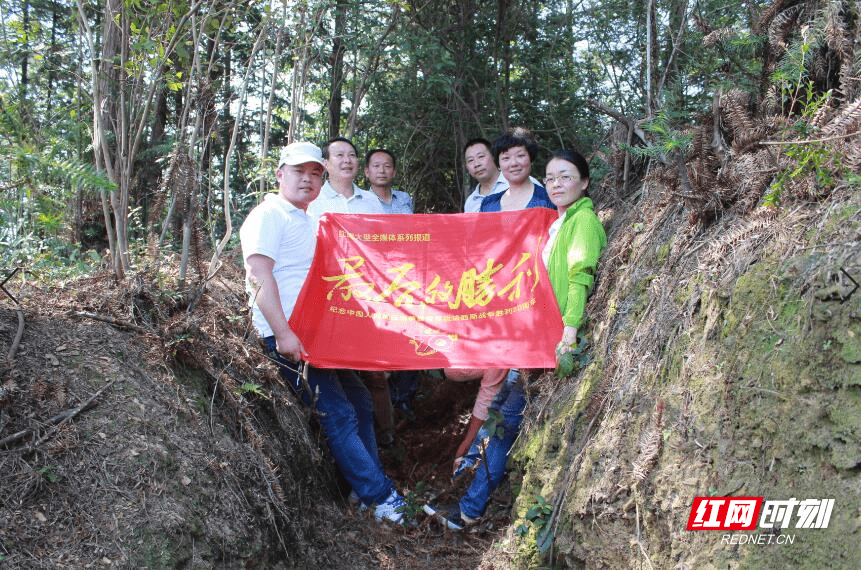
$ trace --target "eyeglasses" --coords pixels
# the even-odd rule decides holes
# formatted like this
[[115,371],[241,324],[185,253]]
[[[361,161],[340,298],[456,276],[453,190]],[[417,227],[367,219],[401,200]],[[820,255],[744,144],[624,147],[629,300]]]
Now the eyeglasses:
[[552,185],[557,181],[564,183],[568,183],[576,180],[578,178],[573,175],[563,175],[555,177],[546,177],[544,180],[545,187],[548,187]]

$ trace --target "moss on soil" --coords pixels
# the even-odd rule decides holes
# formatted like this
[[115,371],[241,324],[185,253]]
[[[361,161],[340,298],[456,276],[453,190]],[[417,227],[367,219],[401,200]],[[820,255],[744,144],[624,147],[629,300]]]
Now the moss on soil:
[[[565,388],[546,405],[553,412],[522,441],[514,456],[525,473],[512,527],[526,523],[524,516],[537,495],[562,504],[554,516],[555,540],[552,552],[539,555],[534,531],[522,536],[510,533],[506,541],[514,568],[533,568],[543,564],[559,568],[728,568],[861,568],[861,480],[861,293],[856,292],[852,303],[841,302],[848,291],[832,287],[836,256],[846,267],[861,267],[857,254],[850,249],[786,256],[787,245],[772,242],[723,290],[713,285],[707,276],[682,267],[638,267],[605,297],[611,311],[593,316],[598,337],[594,351],[610,358],[592,364],[573,379],[578,389]],[[694,496],[758,496],[770,500],[834,498],[836,503],[827,529],[795,529],[794,525],[779,532],[794,544],[750,545],[721,544],[721,533],[685,530]],[[827,220],[808,239],[840,242],[827,232],[844,231],[846,216],[858,211],[858,196],[851,207],[838,208],[835,223]],[[663,347],[637,341],[673,312],[682,315]],[[587,434],[594,396],[606,400],[593,433]],[[667,273],[675,286],[668,293],[651,286]],[[633,350],[638,351],[629,370],[614,369]],[[660,441],[658,454],[650,460],[645,440]],[[659,248],[652,262],[662,264],[670,251]],[[657,406],[663,410],[660,425],[656,427]],[[772,534],[768,529],[756,529],[753,534]],[[594,390],[602,381],[610,390]]]

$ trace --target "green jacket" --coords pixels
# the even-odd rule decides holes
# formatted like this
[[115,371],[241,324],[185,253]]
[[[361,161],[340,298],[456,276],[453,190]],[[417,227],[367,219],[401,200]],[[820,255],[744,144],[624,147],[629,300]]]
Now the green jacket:
[[567,209],[550,254],[548,265],[549,277],[562,315],[564,326],[580,327],[583,320],[583,315],[586,299],[594,283],[594,275],[599,257],[606,243],[605,232],[593,209],[591,198],[583,197]]

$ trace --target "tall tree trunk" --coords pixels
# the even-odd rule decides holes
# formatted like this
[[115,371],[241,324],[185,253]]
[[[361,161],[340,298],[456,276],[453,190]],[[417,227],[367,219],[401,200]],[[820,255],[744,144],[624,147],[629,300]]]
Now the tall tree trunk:
[[649,0],[647,8],[646,35],[646,58],[645,65],[646,76],[645,87],[645,108],[647,117],[653,117],[656,109],[656,91],[657,79],[656,79],[658,56],[657,27],[656,16],[657,18],[656,0]]
[[21,78],[19,87],[20,91],[20,96],[22,103],[26,101],[29,81],[29,56],[30,58],[29,45],[30,17],[30,4],[29,0],[23,0],[22,13],[22,24],[23,46],[21,58]]
[[317,26],[308,24],[307,4],[300,7],[300,16],[295,29],[295,35],[299,44],[294,48],[299,50],[298,56],[294,61],[291,94],[291,119],[288,134],[288,143],[295,142],[302,132],[302,108],[304,101],[307,74],[310,67],[310,55],[311,34],[308,29],[312,30]]
[[[662,59],[663,74],[656,87],[656,100],[660,102],[671,100],[673,107],[683,107],[684,86],[681,79],[676,71],[677,56],[680,51],[687,25],[687,10],[688,4],[687,0],[674,0],[670,6],[669,15],[669,24],[664,51]],[[669,88],[671,92],[667,97],[663,96],[664,91]]]
[[[114,17],[122,8],[122,0],[106,0],[104,16],[104,26],[101,59],[97,55],[90,35],[90,49],[94,59],[93,86],[93,151],[97,170],[106,172],[110,180],[117,182],[119,179],[113,162],[107,134],[117,129],[115,95],[117,87],[117,67],[115,59],[119,56],[120,50],[121,32]],[[118,242],[115,222],[112,218],[112,209],[114,205],[116,192],[112,192],[110,196],[103,188],[100,193],[111,258],[115,275],[119,280],[124,278],[126,268],[122,260],[121,250],[122,244]],[[79,22],[86,26],[86,18],[82,4],[79,0]]]
[[342,92],[344,72],[344,58],[345,48],[343,40],[346,26],[346,12],[348,4],[346,0],[337,0],[335,11],[335,34],[333,39],[332,60],[332,79],[331,94],[328,108],[329,112],[329,125],[328,132],[330,138],[338,136],[340,132],[340,124],[342,105]]
[[[288,32],[286,28],[283,24],[286,20],[286,4],[282,4],[282,16],[279,20],[283,23],[279,25],[273,59],[273,66],[274,70],[268,92],[268,96],[266,112],[266,118],[263,125],[263,141],[261,151],[261,164],[264,164],[269,151],[271,127],[275,95],[276,92],[285,40],[288,36]],[[259,188],[261,195],[267,191],[268,177],[260,177]]]
[[47,72],[46,101],[46,116],[52,116],[52,105],[54,97],[54,83],[56,74],[55,70],[59,67],[56,52],[58,47],[56,39],[57,37],[57,28],[59,17],[56,5],[51,4],[52,22],[51,27],[50,54],[47,58],[49,63]]
[[509,126],[510,82],[512,55],[511,43],[513,39],[512,26],[510,20],[511,0],[498,0],[497,21],[497,31],[495,41],[494,58],[498,72],[497,77],[497,101],[500,123],[503,130],[507,130]]
[[368,60],[365,69],[362,74],[361,78],[354,79],[353,97],[351,103],[350,113],[347,118],[346,137],[352,138],[355,132],[358,121],[358,112],[363,100],[369,89],[374,75],[379,67],[384,48],[390,35],[395,29],[400,19],[401,12],[398,5],[394,3],[390,21],[385,31],[381,34],[374,48],[369,51],[373,54]]

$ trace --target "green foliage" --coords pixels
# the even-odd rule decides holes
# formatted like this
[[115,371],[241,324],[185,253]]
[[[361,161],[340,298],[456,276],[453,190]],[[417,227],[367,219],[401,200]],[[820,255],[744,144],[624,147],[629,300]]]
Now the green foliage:
[[842,157],[823,141],[806,141],[812,134],[813,118],[825,107],[829,105],[832,99],[831,90],[818,95],[812,80],[808,79],[806,68],[809,63],[811,49],[815,47],[814,39],[806,33],[802,33],[802,37],[788,50],[778,69],[773,75],[772,80],[779,86],[781,103],[788,113],[799,112],[799,118],[783,136],[787,139],[802,139],[799,143],[788,144],[783,150],[784,154],[791,159],[791,165],[779,173],[771,184],[763,202],[765,207],[774,207],[779,205],[782,192],[792,182],[812,177],[816,189],[824,191],[833,188],[837,180],[847,177],[848,169],[842,164]]
[[561,378],[572,376],[589,364],[592,360],[592,356],[589,350],[591,343],[578,331],[578,345],[571,350],[563,353],[559,356],[555,374]]
[[422,510],[422,506],[421,502],[425,492],[427,485],[425,481],[418,481],[413,489],[408,491],[404,497],[405,505],[404,507],[399,507],[398,512],[402,512],[407,520],[414,520]]
[[504,425],[503,421],[504,419],[501,411],[493,408],[488,409],[488,416],[483,425],[484,428],[491,437],[494,435],[501,439],[504,435]]
[[[539,553],[543,555],[549,550],[553,543],[553,535],[551,527],[553,508],[552,504],[548,503],[541,495],[535,497],[535,502],[531,504],[525,515],[525,517],[536,531],[536,543]],[[529,531],[529,526],[524,524],[517,527],[516,534],[521,537],[525,537]]]
[[663,161],[677,153],[686,154],[691,146],[693,135],[680,132],[671,125],[683,118],[676,113],[672,113],[666,110],[662,110],[651,120],[643,123],[643,130],[654,135],[654,142],[647,146],[633,146],[625,144],[620,144],[621,148],[638,158],[655,158]]
[[267,400],[271,398],[262,390],[262,386],[260,384],[250,383],[243,383],[233,392],[239,395],[247,395],[251,394]]
[[55,483],[59,480],[59,476],[53,471],[53,467],[49,465],[46,465],[36,470],[45,480],[51,483]]

